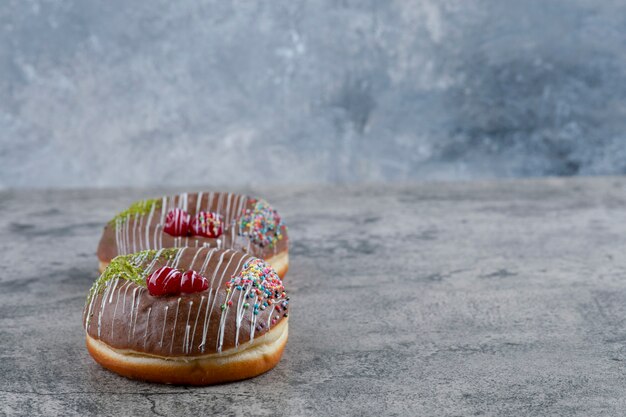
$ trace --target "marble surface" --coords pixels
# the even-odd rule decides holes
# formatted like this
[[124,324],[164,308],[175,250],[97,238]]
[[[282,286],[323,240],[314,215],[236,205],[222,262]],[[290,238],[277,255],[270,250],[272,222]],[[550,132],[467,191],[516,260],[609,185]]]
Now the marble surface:
[[[626,3],[622,0],[357,0],[274,0],[270,1],[198,0],[4,0],[0,2],[0,188],[27,187],[200,186],[209,178],[216,184],[245,185],[392,181],[604,174],[626,174],[626,32],[624,22]],[[261,178],[257,175],[259,163],[266,167]]]
[[97,275],[95,249],[103,223],[134,199],[156,193],[146,190],[1,192],[0,202],[0,415],[281,415],[495,415],[619,415],[626,406],[626,256],[626,178],[597,178],[593,179],[554,179],[473,183],[438,183],[390,186],[318,187],[259,190],[282,212],[292,238],[290,271],[286,281],[291,293],[290,338],[282,361],[273,371],[254,379],[226,385],[198,388],[154,385],[125,379],[100,368],[85,351],[81,315],[86,292]]

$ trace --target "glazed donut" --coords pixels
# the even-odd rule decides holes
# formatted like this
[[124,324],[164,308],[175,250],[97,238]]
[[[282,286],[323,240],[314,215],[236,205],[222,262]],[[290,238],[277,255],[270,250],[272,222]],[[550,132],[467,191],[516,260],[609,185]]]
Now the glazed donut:
[[105,368],[130,378],[163,383],[194,385],[206,385],[250,378],[270,370],[279,362],[288,336],[288,307],[289,301],[280,278],[269,264],[248,254],[232,250],[206,247],[185,247],[143,251],[115,257],[89,291],[83,315],[87,348],[92,357]]
[[100,273],[115,256],[129,254],[144,250],[177,247],[210,247],[243,251],[270,263],[282,278],[288,271],[288,244],[287,229],[277,212],[266,201],[239,194],[214,192],[201,193],[186,193],[135,202],[128,208],[115,216],[105,227],[97,251]]

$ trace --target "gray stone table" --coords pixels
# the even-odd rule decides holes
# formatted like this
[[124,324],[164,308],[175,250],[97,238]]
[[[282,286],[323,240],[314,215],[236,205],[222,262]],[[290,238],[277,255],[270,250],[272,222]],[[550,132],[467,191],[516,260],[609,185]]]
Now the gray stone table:
[[254,379],[226,385],[198,388],[156,385],[128,380],[99,368],[85,350],[81,316],[86,291],[97,276],[95,250],[103,223],[134,199],[159,194],[162,190],[0,192],[0,415],[290,415],[564,415],[617,415],[626,409],[626,178],[594,178],[388,186],[313,187],[257,190],[280,210],[291,230],[291,267],[286,282],[292,298],[289,342],[282,361],[273,371]]

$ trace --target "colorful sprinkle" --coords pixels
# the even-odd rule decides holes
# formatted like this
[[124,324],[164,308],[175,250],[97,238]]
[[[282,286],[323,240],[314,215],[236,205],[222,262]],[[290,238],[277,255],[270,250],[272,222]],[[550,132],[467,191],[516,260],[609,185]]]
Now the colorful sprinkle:
[[[227,288],[235,288],[246,293],[246,298],[256,298],[252,304],[254,315],[259,315],[259,310],[265,310],[267,306],[276,303],[277,312],[281,311],[280,305],[286,302],[284,287],[280,278],[277,274],[274,269],[262,260],[257,258],[253,258],[245,263],[240,273],[232,278],[227,284]],[[245,310],[250,307],[250,303],[246,302],[242,306]],[[277,314],[273,321],[275,322],[279,317]]]
[[266,246],[272,247],[280,240],[282,240],[281,228],[283,224],[281,219],[277,212],[265,201],[261,200],[250,200],[254,205],[253,209],[244,209],[241,217],[239,221],[239,235],[250,237],[251,241],[263,247]]

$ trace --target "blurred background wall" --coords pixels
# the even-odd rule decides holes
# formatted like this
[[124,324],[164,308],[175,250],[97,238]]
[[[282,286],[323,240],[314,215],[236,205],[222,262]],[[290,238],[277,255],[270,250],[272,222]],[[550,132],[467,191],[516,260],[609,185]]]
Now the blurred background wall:
[[307,1],[303,0],[251,1],[3,0],[0,4],[0,188],[230,184],[241,185],[325,182],[390,181],[567,175],[623,174],[626,164],[626,1],[534,0]]

